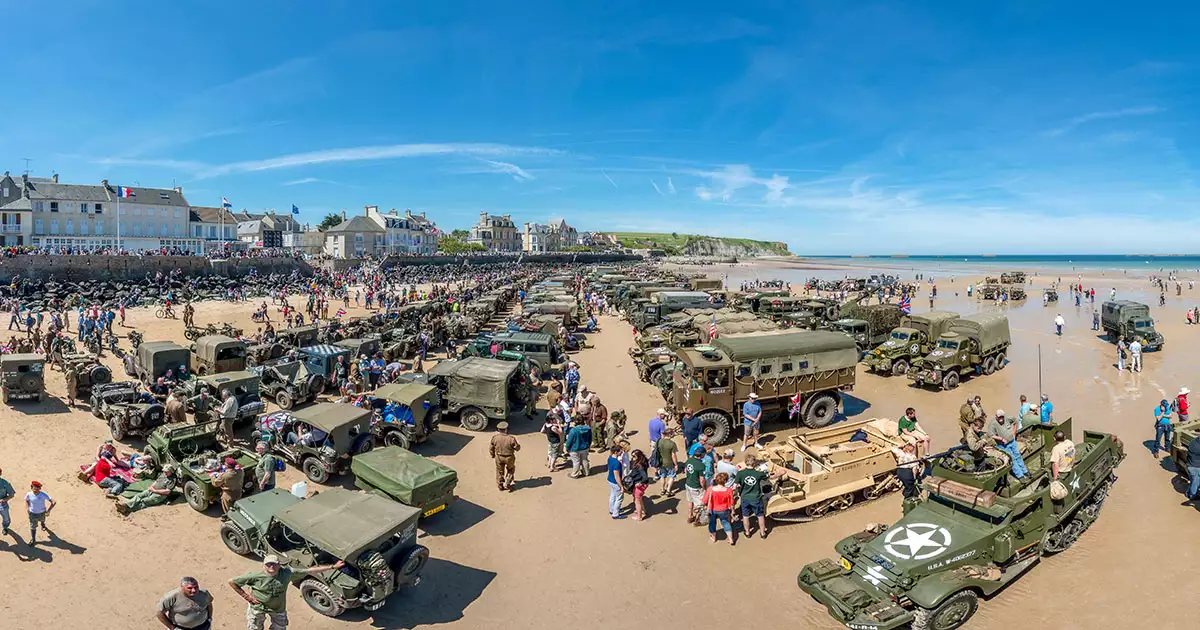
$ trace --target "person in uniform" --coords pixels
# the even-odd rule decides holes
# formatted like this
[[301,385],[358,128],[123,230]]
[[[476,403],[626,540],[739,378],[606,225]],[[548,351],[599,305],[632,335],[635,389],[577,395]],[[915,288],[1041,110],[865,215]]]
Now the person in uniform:
[[594,438],[593,443],[593,448],[599,452],[611,448],[612,444],[606,444],[607,438],[603,443],[599,438],[606,435],[606,429],[609,423],[609,416],[607,408],[601,401],[597,395],[592,399],[591,420],[592,430]]
[[975,416],[972,403],[973,403],[972,397],[968,396],[964,404],[960,407],[959,416],[960,428],[965,438],[971,429]]
[[496,463],[496,479],[499,490],[512,491],[515,474],[515,453],[520,450],[520,445],[515,437],[508,434],[508,422],[500,422],[497,426],[497,432],[493,437],[490,444],[490,454]]
[[187,401],[192,405],[194,413],[194,419],[197,424],[210,420],[210,410],[212,406],[212,402],[205,390]]
[[165,406],[165,411],[170,423],[186,423],[187,419],[185,406],[179,398],[179,394],[173,391],[169,396],[168,400]]
[[964,437],[965,442],[971,458],[970,462],[962,461],[960,462],[974,472],[982,469],[986,460],[986,449],[993,444],[990,437],[983,429],[983,419],[978,419],[972,420]]
[[146,508],[166,504],[169,500],[177,485],[175,478],[175,466],[168,464],[163,467],[161,476],[153,482],[151,486],[128,499],[118,499],[116,506],[117,512],[123,515]]
[[233,457],[228,457],[224,459],[225,470],[213,479],[213,485],[221,490],[220,501],[223,513],[227,513],[234,502],[241,498],[244,485],[244,471]]
[[76,404],[76,396],[77,392],[79,375],[76,367],[73,365],[68,367],[65,373],[66,392],[69,406],[74,407]]

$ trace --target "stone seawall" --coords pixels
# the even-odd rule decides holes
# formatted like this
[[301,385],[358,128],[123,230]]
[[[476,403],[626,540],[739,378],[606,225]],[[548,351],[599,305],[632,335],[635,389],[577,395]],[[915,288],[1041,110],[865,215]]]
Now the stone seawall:
[[[387,266],[446,265],[474,265],[516,262],[517,257],[509,255],[483,255],[479,256],[451,256],[391,257],[383,264]],[[520,258],[523,263],[536,263],[565,264],[574,262],[581,263],[609,263],[641,261],[644,257],[627,254],[617,254],[559,253],[549,254],[526,255]]]
[[14,275],[36,280],[47,280],[52,277],[59,281],[107,280],[111,279],[136,280],[161,271],[166,274],[179,267],[186,275],[215,275],[238,277],[248,274],[251,269],[256,269],[259,274],[281,273],[290,274],[295,268],[306,274],[312,274],[312,268],[307,262],[286,258],[260,258],[213,261],[203,257],[187,256],[125,256],[81,255],[77,256],[57,255],[43,255],[0,258],[0,281],[6,282]]

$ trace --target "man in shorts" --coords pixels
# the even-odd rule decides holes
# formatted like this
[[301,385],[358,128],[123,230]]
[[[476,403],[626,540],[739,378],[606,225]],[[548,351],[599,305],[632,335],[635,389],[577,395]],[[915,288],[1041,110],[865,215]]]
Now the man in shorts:
[[751,518],[757,517],[759,537],[765,539],[767,535],[763,490],[769,479],[784,476],[785,471],[781,470],[773,476],[757,468],[762,463],[756,453],[750,453],[745,458],[745,467],[736,473],[735,482],[739,492],[742,526],[744,534],[749,537],[751,533],[749,527]]
[[660,495],[669,497],[673,495],[673,485],[678,473],[678,447],[673,438],[676,432],[672,429],[668,428],[657,442],[655,446],[658,452],[659,464],[657,475],[658,479],[662,480],[662,489]]
[[704,454],[705,450],[701,444],[695,444],[684,464],[686,498],[689,505],[687,523],[694,523],[697,519],[699,510],[704,504],[703,497],[706,480],[704,473],[705,465],[701,458]]
[[751,443],[760,448],[762,448],[758,441],[761,424],[762,411],[761,406],[758,402],[758,395],[752,391],[749,395],[749,400],[742,407],[742,417],[744,428],[744,433],[742,451],[745,452]]

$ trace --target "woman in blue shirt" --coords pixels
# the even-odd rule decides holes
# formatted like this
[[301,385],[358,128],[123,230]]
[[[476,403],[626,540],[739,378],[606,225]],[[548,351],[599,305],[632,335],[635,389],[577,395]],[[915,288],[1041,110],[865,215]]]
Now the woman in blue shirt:
[[1171,422],[1171,416],[1172,412],[1168,401],[1163,399],[1155,410],[1155,436],[1154,443],[1151,448],[1152,453],[1156,458],[1160,449],[1159,443],[1162,442],[1162,450],[1169,452],[1173,429]]

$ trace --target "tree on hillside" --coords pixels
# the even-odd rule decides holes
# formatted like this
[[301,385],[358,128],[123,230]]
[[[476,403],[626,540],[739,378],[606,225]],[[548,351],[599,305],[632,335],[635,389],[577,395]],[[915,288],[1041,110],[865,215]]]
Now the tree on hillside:
[[322,220],[318,227],[319,231],[325,231],[332,227],[339,225],[343,222],[343,218],[341,214],[337,213],[329,213]]

